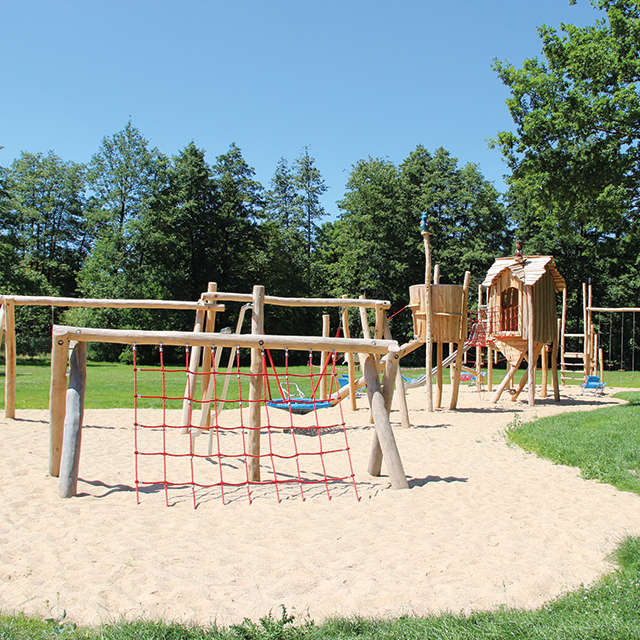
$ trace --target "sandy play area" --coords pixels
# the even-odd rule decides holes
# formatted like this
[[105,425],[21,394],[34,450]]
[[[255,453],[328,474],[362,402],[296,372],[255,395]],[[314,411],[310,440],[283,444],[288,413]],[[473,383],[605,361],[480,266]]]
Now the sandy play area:
[[289,611],[319,619],[337,614],[387,615],[485,609],[501,605],[534,607],[583,583],[589,583],[610,568],[605,558],[625,535],[640,535],[640,497],[579,477],[578,470],[555,465],[506,444],[502,432],[516,413],[524,420],[564,411],[588,410],[618,402],[610,397],[588,398],[563,390],[562,403],[540,399],[534,409],[505,399],[495,406],[467,387],[462,388],[458,411],[425,412],[425,389],[409,391],[412,429],[401,429],[397,412],[392,413],[397,441],[411,489],[392,491],[386,476],[371,479],[366,472],[373,431],[365,398],[355,413],[344,407],[360,502],[352,490],[334,491],[330,501],[321,491],[303,501],[295,495],[279,503],[267,492],[250,504],[241,497],[223,505],[220,499],[204,499],[195,511],[190,495],[179,496],[166,508],[162,491],[143,492],[139,506],[135,498],[132,410],[86,411],[78,497],[64,500],[57,496],[57,479],[48,476],[48,412],[18,411],[16,420],[0,420],[4,443],[0,474],[0,610],[44,614],[48,600],[75,621],[85,623],[136,616],[228,624],[248,617],[255,620],[284,604]]

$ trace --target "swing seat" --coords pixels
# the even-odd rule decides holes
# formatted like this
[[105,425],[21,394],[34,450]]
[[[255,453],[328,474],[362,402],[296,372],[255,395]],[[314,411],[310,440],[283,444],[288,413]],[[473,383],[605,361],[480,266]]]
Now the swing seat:
[[330,400],[316,400],[302,397],[300,398],[278,398],[265,402],[270,407],[289,411],[294,414],[303,415],[311,412],[317,409],[323,409],[333,406]]
[[582,390],[582,395],[585,395],[585,392],[590,392],[594,395],[602,395],[605,387],[606,387],[606,383],[601,382],[600,378],[597,376],[588,376],[586,381],[580,385]]

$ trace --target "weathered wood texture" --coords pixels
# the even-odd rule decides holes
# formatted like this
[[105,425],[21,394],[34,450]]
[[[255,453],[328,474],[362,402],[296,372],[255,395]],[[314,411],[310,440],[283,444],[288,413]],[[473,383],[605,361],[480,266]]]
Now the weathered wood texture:
[[68,387],[66,394],[66,408],[58,487],[59,497],[68,498],[76,495],[81,447],[86,379],[86,343],[78,342],[73,347],[69,361],[70,369]]
[[[256,347],[251,350],[251,363],[250,370],[251,374],[249,394],[249,421],[248,448],[249,460],[248,467],[249,481],[254,482],[260,482],[260,451],[261,429],[261,413],[263,385],[263,380],[260,374],[262,370],[262,356],[260,347]],[[251,328],[252,334],[264,334],[264,286],[256,285],[253,289]]]
[[86,342],[102,342],[122,344],[150,344],[181,345],[187,344],[204,346],[209,345],[248,348],[261,348],[282,349],[287,348],[291,350],[306,351],[310,349],[345,352],[364,352],[382,355],[387,353],[389,346],[398,342],[379,339],[374,340],[334,338],[325,338],[310,336],[289,336],[244,334],[200,333],[169,331],[152,331],[85,328],[60,325],[54,325],[53,330],[54,336]]

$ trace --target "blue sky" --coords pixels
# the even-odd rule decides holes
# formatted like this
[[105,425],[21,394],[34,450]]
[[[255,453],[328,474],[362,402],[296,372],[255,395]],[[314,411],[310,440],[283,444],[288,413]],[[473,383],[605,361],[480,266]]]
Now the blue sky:
[[307,145],[329,188],[323,203],[329,215],[336,215],[352,165],[364,157],[385,157],[398,164],[420,143],[432,151],[442,145],[463,163],[476,162],[486,178],[502,191],[505,168],[498,151],[487,149],[487,140],[513,125],[504,103],[509,94],[491,67],[493,58],[519,63],[540,53],[541,43],[536,30],[542,23],[559,27],[561,22],[589,25],[602,15],[585,0],[572,7],[567,0],[204,0],[0,0],[0,165],[7,166],[22,152],[55,152],[64,159],[87,163],[104,137],[123,129],[129,119],[160,151],[173,156],[192,141],[205,150],[211,164],[235,142],[266,188],[281,156],[292,162]]

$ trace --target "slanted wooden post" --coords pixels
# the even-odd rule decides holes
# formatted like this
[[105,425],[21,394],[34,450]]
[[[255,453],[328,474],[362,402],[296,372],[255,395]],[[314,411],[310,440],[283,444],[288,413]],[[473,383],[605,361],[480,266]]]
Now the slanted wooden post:
[[[322,337],[329,337],[330,333],[330,315],[326,314],[323,314],[322,319]],[[320,386],[320,396],[321,400],[326,400],[328,393],[328,376],[324,376]],[[330,355],[330,353],[326,351],[321,351],[320,368],[321,372],[325,369],[325,365]]]
[[[399,365],[399,357],[398,359],[398,365],[395,369],[395,387],[398,393],[398,400],[401,423],[403,428],[408,428],[411,426],[406,397],[406,392],[402,375],[402,371]],[[385,314],[383,321],[383,337],[387,340],[392,340],[392,337],[388,321]],[[389,391],[385,386],[384,393],[386,398]],[[392,386],[391,394],[393,395],[393,386]],[[389,405],[388,408],[390,412],[391,406]],[[390,354],[386,356],[389,358]]]
[[497,403],[501,396],[504,390],[511,384],[512,380],[520,365],[525,354],[521,353],[518,358],[516,363],[511,365],[509,370],[505,376],[503,380],[494,394],[490,401],[492,403]]
[[528,376],[529,380],[528,397],[528,402],[529,406],[535,406],[536,371],[537,359],[538,354],[535,348],[535,333],[534,310],[533,285],[525,285],[525,291],[527,295],[528,315],[528,352],[529,356],[528,361]]
[[392,487],[396,489],[408,488],[408,484],[389,418],[389,410],[392,401],[394,380],[399,361],[398,349],[390,348],[386,360],[385,373],[383,379],[385,393],[380,386],[378,369],[373,354],[360,354],[360,360],[367,386],[367,391],[371,409],[374,418],[375,432],[369,464],[369,473],[374,476],[379,476],[381,472],[381,463],[384,458]]
[[[196,374],[198,370],[201,350],[201,346],[192,345],[185,389],[181,420],[181,425],[186,428],[189,423],[191,404],[191,399],[195,397],[197,381]],[[203,331],[203,327],[205,316],[205,312],[203,308],[196,311],[196,319],[194,325],[193,331],[198,333]],[[186,431],[183,428],[183,433]]]
[[68,358],[68,339],[56,336],[56,328],[54,325],[53,331],[51,363],[50,397],[49,408],[50,441],[49,474],[54,477],[59,477],[65,418],[67,382],[66,374]]
[[[204,347],[202,361],[202,372],[209,375],[203,375],[201,383],[201,400],[207,399],[208,388],[212,381],[211,371],[212,357],[212,348],[211,345]],[[204,331],[212,333],[215,332],[216,309],[208,309],[206,312],[206,318],[204,327]],[[210,404],[206,405],[202,404],[202,413],[207,415],[204,423],[205,428],[210,426]],[[217,290],[217,283],[213,282],[208,282],[207,293],[215,293]],[[216,361],[219,362],[219,357]]]
[[15,306],[14,301],[10,298],[5,298],[4,304],[5,314],[5,418],[11,419],[15,418],[16,390],[16,346],[15,323]]
[[[248,465],[250,482],[260,482],[260,456],[261,418],[263,384],[262,371],[262,353],[260,348],[252,348],[250,370],[251,374],[249,396],[249,420],[248,449],[249,461]],[[264,306],[265,288],[261,285],[254,285],[253,290],[251,325],[251,333],[260,335],[264,334]]]
[[77,486],[82,434],[83,417],[86,382],[86,342],[74,342],[70,358],[70,371],[68,387],[66,394],[66,410],[58,487],[58,495],[63,498],[67,498],[77,495]]
[[[357,411],[357,404],[355,380],[355,357],[353,353],[345,354],[348,362],[349,390],[350,394],[351,408],[353,411]],[[343,333],[345,338],[350,338],[349,320],[348,313],[348,309],[346,306],[342,308],[342,315]],[[348,295],[343,295],[342,298],[348,298]]]

